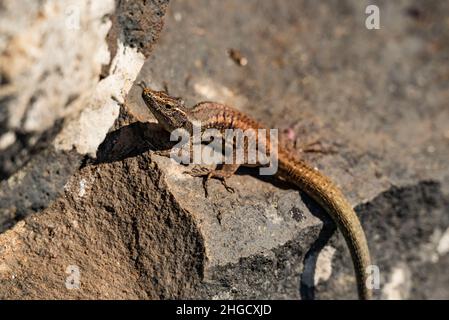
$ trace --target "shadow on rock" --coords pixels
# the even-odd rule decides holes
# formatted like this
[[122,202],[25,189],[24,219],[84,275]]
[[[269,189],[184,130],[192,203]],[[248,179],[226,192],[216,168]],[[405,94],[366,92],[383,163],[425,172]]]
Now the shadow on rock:
[[159,151],[167,149],[171,147],[170,140],[170,135],[157,124],[155,123],[148,123],[136,122],[126,126],[122,127],[112,132],[108,133],[104,140],[97,150],[96,159],[93,163],[95,164],[115,162],[139,155],[148,151]]

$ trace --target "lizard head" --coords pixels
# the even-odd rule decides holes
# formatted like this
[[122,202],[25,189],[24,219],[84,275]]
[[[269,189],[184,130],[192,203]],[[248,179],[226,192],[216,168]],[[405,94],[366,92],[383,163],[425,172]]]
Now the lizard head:
[[143,88],[142,97],[147,107],[156,118],[161,126],[167,131],[170,132],[176,129],[181,128],[188,129],[189,123],[183,100],[179,98],[172,97],[163,91],[157,91],[149,89],[142,81],[138,84]]

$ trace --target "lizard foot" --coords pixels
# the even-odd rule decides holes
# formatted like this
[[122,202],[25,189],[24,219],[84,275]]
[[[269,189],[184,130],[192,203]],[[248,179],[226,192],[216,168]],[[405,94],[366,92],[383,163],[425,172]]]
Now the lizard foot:
[[235,193],[235,189],[228,185],[227,182],[228,174],[223,172],[222,170],[212,170],[207,168],[199,167],[194,167],[191,171],[187,171],[183,172],[186,173],[194,177],[203,177],[203,187],[205,191],[205,196],[207,199],[209,195],[208,188],[208,183],[210,179],[216,179],[220,180],[222,184],[226,189],[227,191],[231,193]]
[[318,140],[313,142],[305,144],[304,144],[300,147],[300,151],[306,153],[314,153],[329,154],[333,154],[337,153],[337,150],[329,146],[325,146],[321,141]]

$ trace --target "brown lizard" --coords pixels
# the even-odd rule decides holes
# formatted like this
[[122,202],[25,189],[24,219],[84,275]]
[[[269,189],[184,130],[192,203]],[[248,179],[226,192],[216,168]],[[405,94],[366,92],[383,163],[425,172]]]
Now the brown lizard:
[[[367,268],[370,264],[370,256],[365,235],[357,215],[338,187],[328,178],[317,170],[311,167],[303,161],[298,159],[287,150],[278,147],[278,169],[275,175],[279,178],[295,185],[305,192],[324,208],[336,224],[338,228],[342,233],[350,250],[354,266],[359,297],[361,299],[371,299],[373,290],[367,287]],[[243,113],[226,105],[210,102],[203,102],[196,105],[192,108],[185,107],[182,99],[172,97],[163,91],[155,91],[148,88],[142,81],[139,85],[143,88],[142,97],[147,107],[156,118],[163,129],[169,132],[181,128],[186,129],[191,135],[193,121],[200,121],[202,130],[212,128],[220,130],[231,129],[238,129],[242,130],[264,128],[260,123]],[[212,170],[193,175],[219,179],[226,185],[226,179],[232,176],[238,168],[240,164],[224,164],[220,170]],[[266,149],[270,150],[270,140],[266,139]]]

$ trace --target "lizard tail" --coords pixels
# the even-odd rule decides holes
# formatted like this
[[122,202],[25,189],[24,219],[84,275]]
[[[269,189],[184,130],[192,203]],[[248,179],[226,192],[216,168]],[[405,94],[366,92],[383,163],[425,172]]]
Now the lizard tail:
[[299,160],[283,151],[284,155],[280,157],[279,166],[279,173],[280,177],[294,184],[304,191],[326,210],[342,233],[349,248],[352,257],[357,284],[359,298],[365,300],[372,299],[372,290],[367,287],[367,267],[371,265],[369,250],[364,232],[357,216],[355,212],[338,187],[317,170],[312,168],[304,162]]

